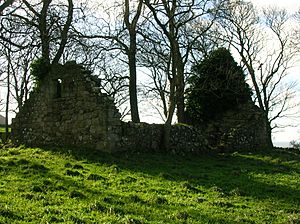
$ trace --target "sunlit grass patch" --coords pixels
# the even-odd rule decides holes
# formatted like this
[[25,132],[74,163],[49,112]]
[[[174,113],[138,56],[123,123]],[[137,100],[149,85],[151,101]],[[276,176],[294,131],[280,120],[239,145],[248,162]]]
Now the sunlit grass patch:
[[221,154],[184,157],[175,155],[140,153],[121,153],[117,155],[111,155],[94,152],[18,147],[20,148],[0,148],[0,223],[176,223],[299,223],[300,204],[300,174],[299,155],[286,152],[248,153]]

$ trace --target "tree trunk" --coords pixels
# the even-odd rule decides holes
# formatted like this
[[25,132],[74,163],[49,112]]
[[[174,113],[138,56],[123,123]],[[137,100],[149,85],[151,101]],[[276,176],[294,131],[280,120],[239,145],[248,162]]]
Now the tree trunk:
[[245,57],[241,54],[240,54],[242,58],[243,63],[245,64],[250,75],[252,83],[253,83],[255,91],[260,109],[264,112],[264,116],[266,127],[266,145],[267,149],[271,149],[273,148],[272,135],[272,130],[271,125],[269,121],[268,115],[268,111],[269,105],[268,107],[268,102],[264,102],[261,95],[261,91],[257,82],[254,69],[253,68],[252,64],[248,63]]
[[8,67],[7,74],[7,92],[6,101],[5,118],[5,141],[7,141],[9,136],[9,130],[8,119],[9,105],[10,89],[10,72],[11,74],[10,68],[11,60],[10,56],[10,52],[8,52],[8,65],[7,69]]
[[168,151],[170,150],[170,136],[171,128],[171,124],[166,122],[164,125],[163,134],[163,150]]
[[[176,105],[176,88],[175,77],[169,79],[170,83],[170,88],[169,103],[168,114],[167,119],[164,125],[163,142],[163,149],[167,151],[171,150],[170,149],[170,138],[172,121]],[[174,63],[172,63],[172,74],[176,74],[176,67]],[[174,55],[173,54],[172,58],[174,59]]]
[[[182,66],[182,62],[180,61],[179,61],[175,64],[177,64],[177,76],[176,91],[176,95],[177,111],[177,115],[178,123],[184,123],[186,122],[185,117],[185,112],[184,114],[185,109],[184,96],[184,89],[185,85],[184,80],[184,66]],[[181,60],[181,58],[179,58],[177,59]],[[178,57],[180,56],[179,54]]]
[[[167,119],[164,125],[163,140],[163,149],[167,151],[171,150],[170,149],[170,139],[171,135],[172,120],[175,109],[175,100],[170,100],[170,104],[169,108],[168,115]],[[175,95],[174,93],[172,98],[175,99]]]
[[57,65],[64,52],[65,47],[68,41],[68,35],[69,31],[73,18],[73,10],[74,6],[73,4],[73,0],[68,0],[68,14],[66,22],[62,30],[61,35],[60,45],[58,51],[57,51],[52,63]]
[[[7,141],[9,137],[9,126],[8,121],[9,123],[8,119],[9,105],[9,101],[10,89],[8,86],[7,91],[8,91],[7,96],[6,106],[5,125],[5,141]],[[8,85],[10,85],[9,82]]]
[[[131,114],[132,122],[137,123],[141,122],[140,121],[138,109],[137,89],[136,86],[136,73],[131,73],[130,75],[129,86],[130,104]],[[131,67],[130,70],[132,69]]]
[[266,124],[266,131],[267,131],[266,135],[267,139],[266,138],[267,142],[266,141],[267,145],[267,149],[273,149],[274,145],[273,147],[272,136],[272,129],[270,125],[270,122],[269,122],[267,117]]
[[49,32],[47,28],[47,12],[49,8],[50,4],[52,0],[45,0],[47,1],[43,1],[43,6],[41,12],[39,16],[39,29],[41,42],[42,54],[42,58],[45,60],[46,64],[50,64],[50,41]]
[[129,67],[129,76],[130,76],[129,81],[129,85],[130,105],[132,122],[137,123],[141,122],[140,121],[138,107],[137,88],[137,81],[136,62],[136,41],[134,37],[130,39],[131,40],[128,57]]
[[143,1],[139,0],[135,15],[134,15],[132,20],[130,23],[130,2],[129,0],[125,0],[124,3],[125,8],[124,9],[124,21],[130,37],[130,43],[128,48],[127,49],[128,58],[129,70],[129,86],[130,106],[132,122],[137,123],[141,122],[140,121],[138,108],[137,87],[137,81],[136,60],[136,54],[137,50],[136,43],[137,34],[136,29],[137,23],[141,13],[142,9]]

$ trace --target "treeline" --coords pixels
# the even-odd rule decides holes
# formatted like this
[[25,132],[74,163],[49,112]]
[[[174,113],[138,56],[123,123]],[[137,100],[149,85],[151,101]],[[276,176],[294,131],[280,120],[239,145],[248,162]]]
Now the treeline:
[[[264,113],[270,135],[270,145],[272,129],[279,126],[278,119],[291,114],[297,105],[294,101],[296,84],[290,80],[285,81],[289,69],[293,64],[299,50],[300,28],[291,29],[290,22],[299,24],[300,14],[290,15],[284,10],[273,8],[258,10],[250,2],[235,0],[195,0],[190,1],[180,0],[122,0],[105,2],[81,0],[8,0],[0,3],[1,22],[0,27],[0,73],[1,83],[7,93],[6,99],[1,99],[7,116],[12,102],[17,105],[11,108],[17,111],[24,103],[35,84],[30,67],[33,62],[38,60],[46,70],[50,70],[52,65],[72,60],[84,65],[100,77],[102,90],[116,99],[117,106],[122,109],[122,116],[130,114],[132,122],[140,122],[139,102],[147,100],[153,107],[154,101],[157,111],[165,122],[165,135],[167,136],[175,114],[179,123],[186,123],[186,100],[189,94],[187,89],[191,85],[188,81],[195,73],[193,68],[210,56],[214,50],[222,48],[229,49],[234,56],[247,79],[253,93],[252,98]],[[137,81],[141,73],[148,78]]]

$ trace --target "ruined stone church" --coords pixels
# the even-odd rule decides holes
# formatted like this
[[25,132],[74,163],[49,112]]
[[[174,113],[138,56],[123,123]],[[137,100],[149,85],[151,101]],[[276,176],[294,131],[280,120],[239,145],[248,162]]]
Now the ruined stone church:
[[[163,125],[142,123],[138,124],[126,123],[120,120],[120,115],[114,103],[114,99],[101,92],[99,85],[100,80],[75,62],[70,62],[63,65],[58,65],[52,68],[51,72],[43,81],[40,87],[32,92],[29,98],[16,116],[12,123],[12,137],[15,142],[32,146],[52,146],[80,148],[98,150],[111,153],[116,151],[131,150],[156,151],[160,149],[163,132]],[[204,129],[181,125],[174,125],[171,130],[171,151],[176,152],[199,152],[220,147],[230,150],[251,149],[264,148],[266,140],[265,127],[260,112],[254,104],[242,105],[237,111],[230,112]]]

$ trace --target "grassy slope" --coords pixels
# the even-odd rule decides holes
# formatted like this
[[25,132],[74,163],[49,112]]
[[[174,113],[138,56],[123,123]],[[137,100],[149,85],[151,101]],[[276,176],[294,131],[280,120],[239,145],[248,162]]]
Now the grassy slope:
[[114,156],[103,154],[90,154],[82,152],[73,152],[66,150],[48,150],[25,148],[1,148],[0,153],[0,223],[134,223],[300,223],[300,156],[296,154],[275,152],[271,154],[253,153],[197,156],[189,157],[152,154],[119,154]]

